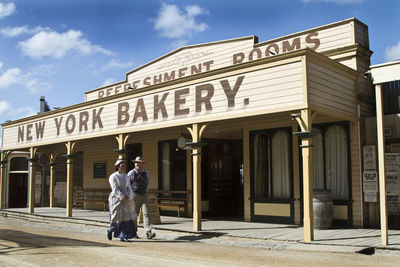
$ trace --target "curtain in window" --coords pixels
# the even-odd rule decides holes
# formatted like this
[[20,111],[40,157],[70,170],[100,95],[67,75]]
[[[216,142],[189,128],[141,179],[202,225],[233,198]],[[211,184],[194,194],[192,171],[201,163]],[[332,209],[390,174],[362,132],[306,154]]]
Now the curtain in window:
[[347,139],[346,131],[340,126],[332,126],[327,130],[325,138],[326,156],[326,170],[327,188],[331,190],[332,195],[333,199],[338,200],[348,200],[349,198],[348,166]]
[[170,176],[170,168],[171,164],[170,155],[170,146],[168,142],[164,142],[163,144],[162,142],[162,189],[165,190],[170,190],[171,177]]
[[253,142],[254,152],[254,187],[255,197],[267,197],[266,183],[267,185],[267,172],[268,168],[267,155],[267,136],[264,134],[258,134],[254,136]]
[[317,134],[313,136],[312,143],[314,145],[312,149],[312,169],[313,189],[325,189],[324,186],[324,182],[323,149],[323,141],[321,131],[317,128],[313,128],[313,132]]
[[282,199],[289,199],[291,194],[290,189],[290,170],[289,147],[289,133],[283,130],[279,130],[273,135],[272,142],[272,172],[273,198]]

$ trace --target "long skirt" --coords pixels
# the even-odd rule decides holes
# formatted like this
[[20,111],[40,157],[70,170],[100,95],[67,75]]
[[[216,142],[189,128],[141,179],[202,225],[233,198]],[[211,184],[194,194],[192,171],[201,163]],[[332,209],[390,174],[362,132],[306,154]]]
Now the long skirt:
[[113,236],[117,238],[125,238],[129,239],[137,236],[137,230],[134,222],[136,219],[136,214],[134,210],[134,205],[132,201],[123,202],[116,198],[110,196],[109,201],[110,226],[108,230],[109,231],[113,232]]

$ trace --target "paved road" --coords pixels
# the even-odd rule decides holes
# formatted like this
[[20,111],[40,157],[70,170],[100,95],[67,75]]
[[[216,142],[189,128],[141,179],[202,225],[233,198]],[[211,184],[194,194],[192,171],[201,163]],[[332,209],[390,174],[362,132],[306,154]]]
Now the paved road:
[[105,234],[106,229],[81,230],[57,226],[17,219],[0,217],[0,266],[120,266],[124,265],[135,266],[289,266],[398,266],[400,259],[399,254],[393,255],[365,255],[353,253],[336,253],[321,251],[299,251],[276,246],[272,249],[252,245],[244,246],[243,240],[230,237],[219,237],[157,230],[157,238],[153,240],[138,239],[130,243],[124,243],[117,240],[107,241]]

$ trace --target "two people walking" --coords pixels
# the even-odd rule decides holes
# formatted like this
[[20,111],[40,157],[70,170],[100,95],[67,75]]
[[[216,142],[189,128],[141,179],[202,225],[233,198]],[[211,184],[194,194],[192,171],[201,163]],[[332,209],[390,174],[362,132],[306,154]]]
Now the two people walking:
[[137,157],[133,162],[136,167],[127,174],[126,173],[126,162],[119,158],[115,163],[115,167],[116,171],[109,176],[109,182],[112,190],[109,196],[109,203],[110,225],[107,231],[107,238],[111,241],[113,236],[120,239],[123,242],[129,242],[129,239],[138,238],[137,233],[137,216],[141,207],[142,209],[145,230],[147,239],[151,239],[155,237],[155,233],[152,232],[151,225],[151,221],[148,212],[148,201],[147,192],[149,188],[150,180],[149,174],[143,167],[144,162],[141,157]]

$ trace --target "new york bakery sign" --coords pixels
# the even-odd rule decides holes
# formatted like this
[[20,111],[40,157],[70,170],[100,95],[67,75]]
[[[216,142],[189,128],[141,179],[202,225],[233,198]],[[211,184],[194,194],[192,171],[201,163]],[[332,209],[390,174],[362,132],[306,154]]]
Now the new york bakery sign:
[[[262,82],[269,73],[277,71],[270,68],[189,86],[140,96],[134,95],[130,98],[89,108],[83,108],[79,111],[68,113],[60,113],[49,118],[38,120],[23,125],[3,127],[3,149],[17,148],[26,146],[60,142],[67,140],[81,139],[104,135],[108,133],[113,134],[119,131],[136,131],[167,127],[173,121],[175,125],[192,123],[195,119],[211,120],[215,117],[224,115],[231,118],[245,116],[243,110],[248,109],[264,108],[269,105],[273,108],[275,104],[266,99],[262,103],[263,92],[259,92],[257,96],[253,98],[260,106],[252,102],[249,96],[252,89],[250,84],[246,84],[247,77],[252,81],[258,78]],[[280,47],[276,44],[270,44],[263,48],[256,48],[246,52],[236,52],[231,55],[231,64],[233,65],[270,56],[272,51],[277,54],[296,50],[307,47],[316,50],[321,43],[317,32],[311,32],[295,39],[281,41]],[[300,106],[302,99],[302,78],[300,78],[298,88],[298,103]],[[207,61],[205,71],[213,70],[214,61]],[[144,86],[149,79],[145,78],[142,82]],[[301,69],[301,64],[297,63],[295,67]]]

